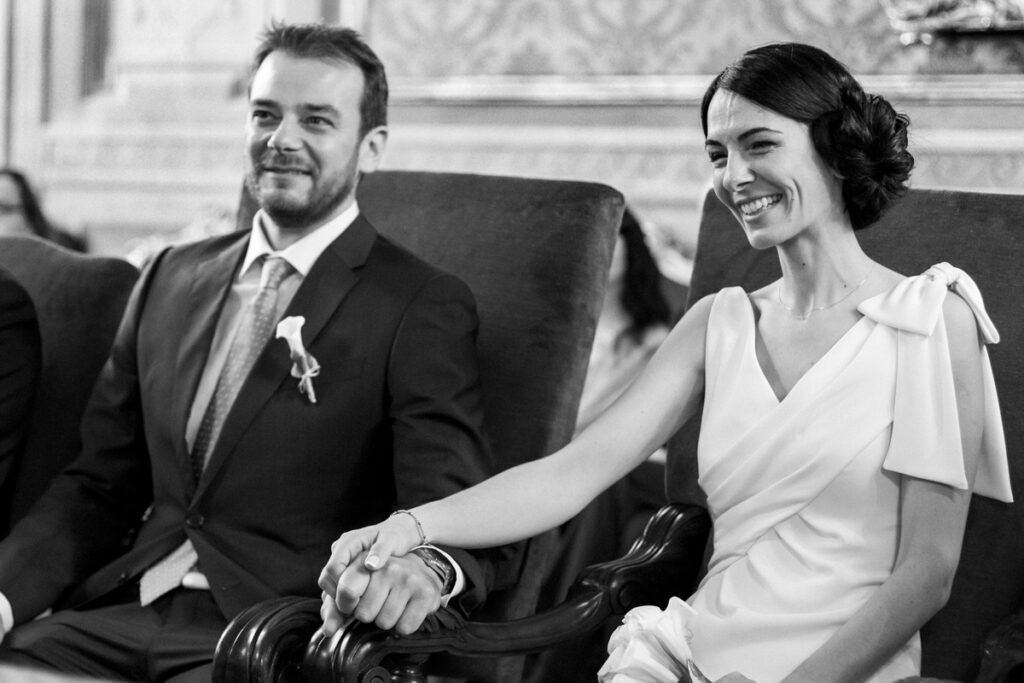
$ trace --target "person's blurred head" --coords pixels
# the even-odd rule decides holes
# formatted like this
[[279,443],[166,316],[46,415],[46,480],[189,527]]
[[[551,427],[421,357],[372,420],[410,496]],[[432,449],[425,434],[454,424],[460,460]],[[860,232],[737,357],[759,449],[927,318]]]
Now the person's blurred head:
[[0,236],[21,235],[32,235],[48,239],[54,230],[43,214],[40,205],[25,176],[21,172],[8,168],[2,168],[0,172]]
[[[779,43],[751,49],[716,76],[706,91],[702,101],[701,120],[705,136],[709,136],[709,113],[715,101],[720,107],[730,93],[763,109],[799,123],[806,128],[813,149],[824,164],[840,182],[841,204],[855,230],[873,224],[891,203],[905,193],[914,161],[907,148],[909,119],[895,111],[884,97],[867,93],[842,64],[820,49],[800,43]],[[709,153],[716,164],[717,151],[709,146]],[[721,168],[725,168],[725,155],[720,155]],[[758,158],[770,158],[770,154],[752,155]]]
[[628,333],[638,342],[648,329],[657,325],[667,325],[670,318],[669,306],[662,289],[661,275],[646,242],[644,233],[635,215],[627,207],[621,224],[609,276],[612,282],[620,281],[621,302],[632,321]]

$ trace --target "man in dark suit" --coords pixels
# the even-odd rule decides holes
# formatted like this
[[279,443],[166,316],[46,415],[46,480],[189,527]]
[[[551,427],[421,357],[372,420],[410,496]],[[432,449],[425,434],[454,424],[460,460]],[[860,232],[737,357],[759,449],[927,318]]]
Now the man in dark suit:
[[[213,648],[228,619],[257,601],[283,595],[318,595],[317,578],[340,531],[380,520],[391,512],[451,493],[483,478],[491,469],[483,437],[475,351],[477,320],[473,299],[465,285],[380,236],[358,210],[354,194],[361,174],[376,170],[385,146],[387,88],[382,64],[352,30],[309,25],[270,28],[257,52],[249,91],[247,183],[260,208],[250,230],[166,250],[151,262],[135,289],[83,422],[83,452],[0,547],[0,590],[10,605],[3,621],[20,624],[7,634],[0,661],[45,665],[67,671],[134,680],[208,680]],[[389,608],[376,617],[379,625],[409,632],[449,594],[466,610],[482,599],[490,574],[467,553],[427,547],[408,555],[387,586]],[[291,342],[272,336],[284,326],[299,327]],[[31,619],[56,603],[67,608],[37,622]],[[122,555],[125,538],[142,517],[137,535]]]
[[29,420],[41,363],[41,345],[39,328],[35,308],[23,287],[6,271],[0,269],[0,502],[0,537],[6,534],[9,522],[12,474],[18,466],[29,427]]

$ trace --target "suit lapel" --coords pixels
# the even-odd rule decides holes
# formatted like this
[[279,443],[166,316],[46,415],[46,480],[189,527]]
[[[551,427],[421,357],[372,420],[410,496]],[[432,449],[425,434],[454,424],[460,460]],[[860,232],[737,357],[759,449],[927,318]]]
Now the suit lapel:
[[[302,331],[304,345],[315,355],[314,346],[319,335],[347,294],[358,281],[358,270],[363,266],[377,236],[376,230],[360,215],[319,257],[297,291],[284,313],[284,317],[301,315],[307,318]],[[259,412],[284,381],[295,381],[290,374],[291,364],[286,343],[272,334],[254,365],[226,418],[219,437],[200,480],[196,495],[201,495]]]
[[178,350],[173,394],[171,403],[172,419],[179,436],[176,443],[183,478],[191,489],[193,482],[189,451],[185,438],[186,427],[200,378],[207,361],[217,321],[230,289],[231,283],[248,242],[246,235],[235,243],[204,260],[197,262],[193,270],[187,274],[191,279],[188,297],[188,304],[182,328],[183,333]]

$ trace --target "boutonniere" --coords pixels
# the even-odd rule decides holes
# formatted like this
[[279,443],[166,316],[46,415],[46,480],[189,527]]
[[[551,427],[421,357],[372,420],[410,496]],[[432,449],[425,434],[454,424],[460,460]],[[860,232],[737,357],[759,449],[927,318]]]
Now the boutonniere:
[[291,375],[299,379],[298,386],[300,392],[306,395],[311,403],[316,403],[316,397],[313,385],[312,379],[320,374],[320,367],[316,359],[306,351],[301,338],[301,329],[305,322],[304,316],[291,316],[281,320],[278,324],[276,330],[276,337],[285,339],[289,347],[290,358],[294,361],[291,370]]

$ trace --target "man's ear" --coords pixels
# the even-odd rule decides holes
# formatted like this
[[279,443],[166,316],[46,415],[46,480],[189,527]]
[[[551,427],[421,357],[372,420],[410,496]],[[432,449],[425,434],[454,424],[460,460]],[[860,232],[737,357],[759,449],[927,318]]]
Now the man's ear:
[[386,147],[388,132],[387,126],[379,126],[370,130],[364,135],[360,144],[358,169],[363,173],[371,173],[377,170],[381,163]]

